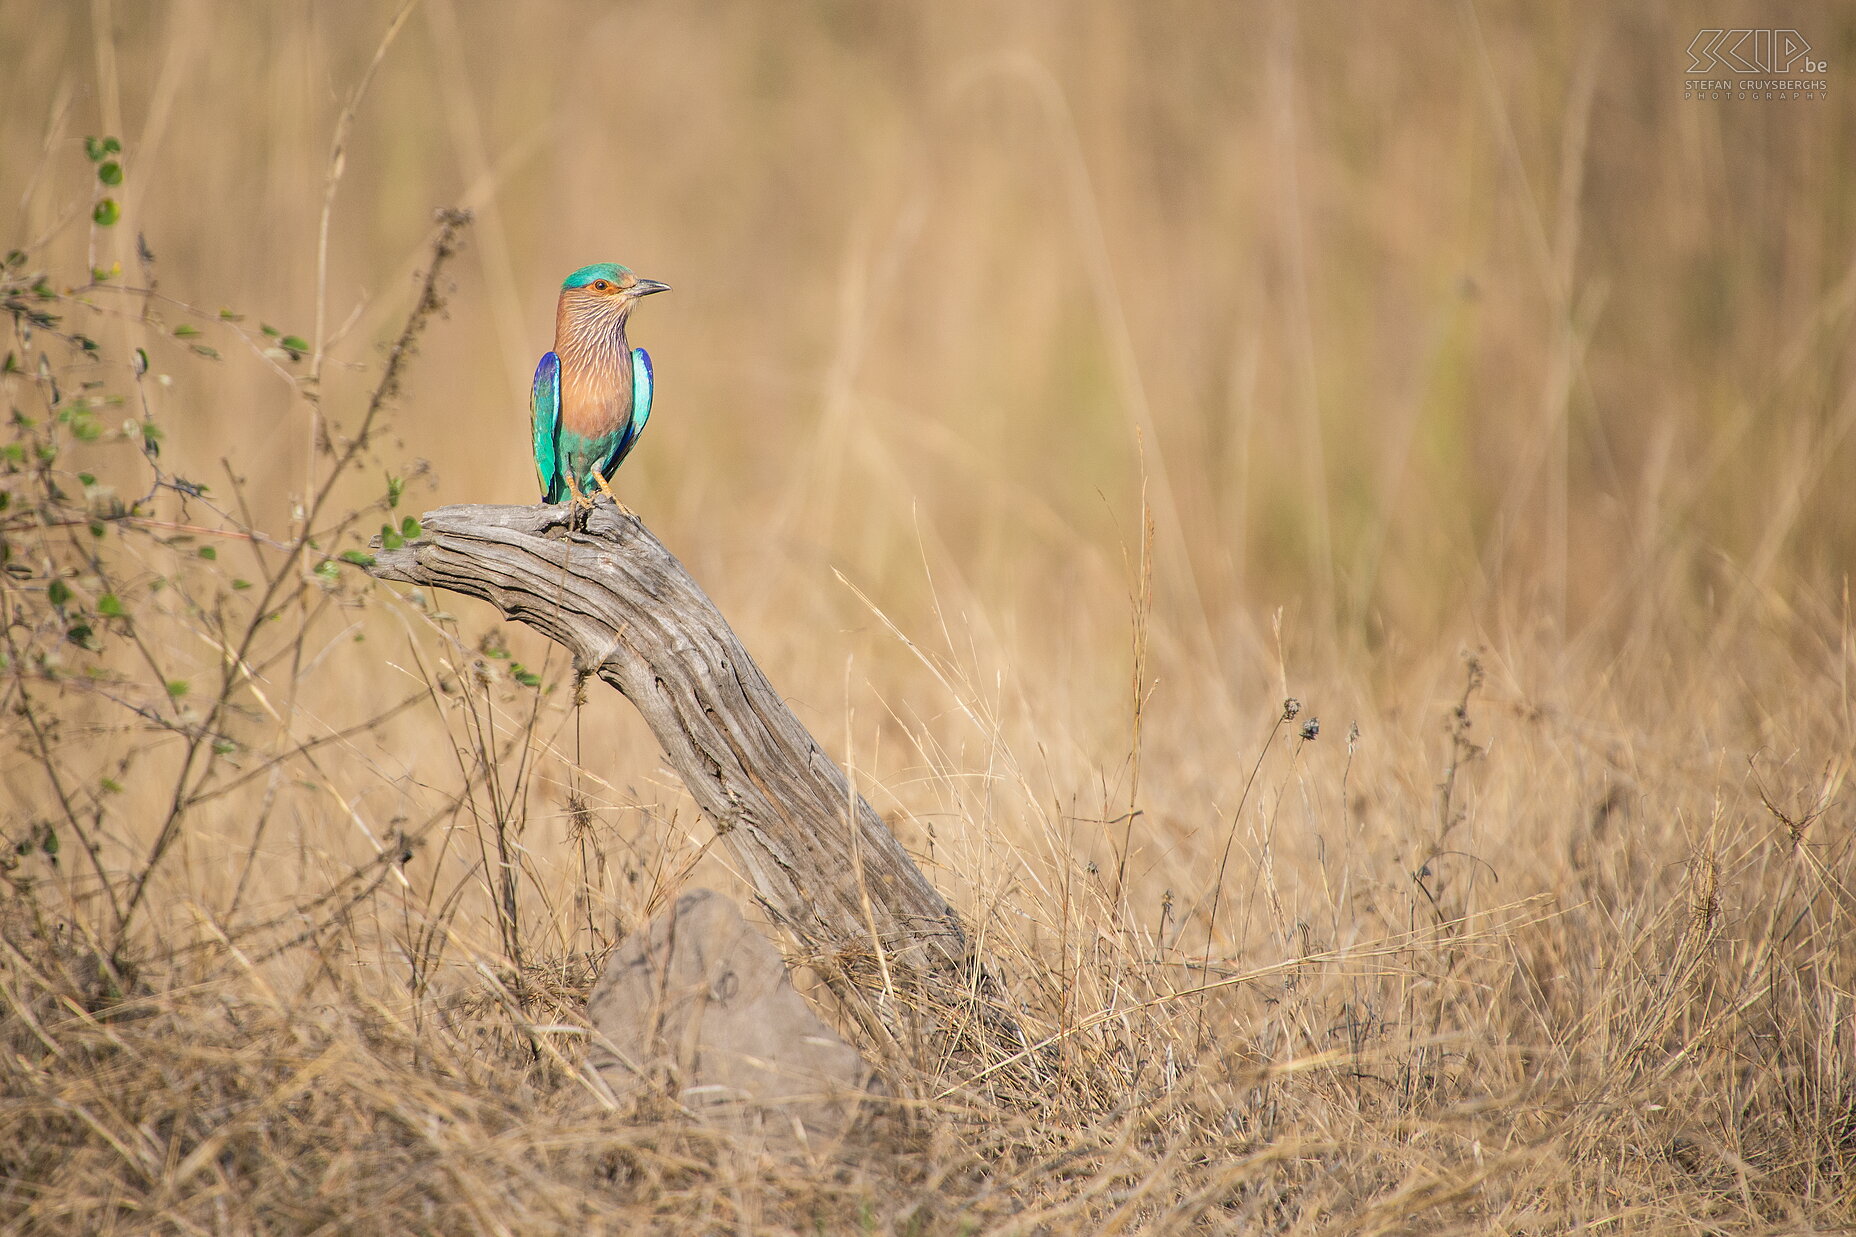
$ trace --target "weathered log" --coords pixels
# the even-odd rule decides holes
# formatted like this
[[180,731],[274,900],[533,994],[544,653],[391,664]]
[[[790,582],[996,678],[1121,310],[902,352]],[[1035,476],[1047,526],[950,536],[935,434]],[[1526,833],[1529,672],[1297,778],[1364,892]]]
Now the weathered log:
[[577,668],[610,683],[638,708],[693,797],[749,877],[765,909],[808,950],[829,982],[848,981],[865,992],[950,1011],[965,1007],[1009,1043],[1018,1036],[994,1000],[959,920],[875,812],[785,704],[711,602],[675,557],[638,521],[602,501],[580,522],[566,506],[447,506],[423,515],[421,536],[400,548],[379,551],[370,569],[376,577],[478,597],[571,651]]

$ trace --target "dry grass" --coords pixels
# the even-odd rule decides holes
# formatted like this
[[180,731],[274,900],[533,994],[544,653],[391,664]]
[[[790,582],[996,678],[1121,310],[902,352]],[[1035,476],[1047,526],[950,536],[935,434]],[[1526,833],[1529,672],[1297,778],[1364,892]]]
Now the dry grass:
[[[1708,14],[1710,24],[1796,26],[1830,63],[1828,100],[1684,102],[1685,49],[1702,19],[1673,6],[836,5],[505,9],[431,0],[409,9],[0,4],[0,173],[8,267],[0,697],[0,1225],[17,1232],[1350,1232],[1809,1232],[1856,1225],[1856,860],[1847,776],[1856,742],[1856,500],[1856,176],[1848,159],[1856,21],[1824,8]],[[560,656],[465,603],[373,586],[332,558],[431,503],[529,499],[522,399],[562,272],[613,256],[676,286],[634,321],[657,363],[662,405],[622,487],[975,926],[1056,1069],[1034,1096],[921,1048],[922,1104],[860,1166],[783,1167],[644,1111],[607,1111],[581,1081],[579,1004],[605,951],[689,882],[740,885],[623,700],[574,701]],[[456,254],[431,219],[441,205],[476,212]],[[119,136],[121,152],[87,158],[85,134]]]

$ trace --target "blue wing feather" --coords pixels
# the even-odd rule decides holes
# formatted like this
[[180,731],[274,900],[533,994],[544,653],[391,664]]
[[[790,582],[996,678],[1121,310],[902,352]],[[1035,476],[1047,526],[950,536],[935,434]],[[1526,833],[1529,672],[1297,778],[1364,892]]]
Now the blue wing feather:
[[531,397],[531,423],[534,457],[544,502],[557,503],[566,499],[567,491],[560,469],[559,444],[561,414],[560,363],[558,355],[551,351],[542,357],[534,376]]
[[633,365],[633,396],[630,439],[635,440],[642,432],[650,415],[654,389],[654,374],[648,353],[643,348],[637,348],[632,351]]

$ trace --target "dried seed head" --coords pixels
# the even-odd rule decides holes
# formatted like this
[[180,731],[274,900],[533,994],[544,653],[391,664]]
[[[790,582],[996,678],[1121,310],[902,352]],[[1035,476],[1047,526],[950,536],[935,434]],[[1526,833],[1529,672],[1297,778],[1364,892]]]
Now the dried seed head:
[[1319,718],[1313,717],[1303,723],[1300,729],[1300,737],[1307,742],[1313,740],[1318,736],[1320,728]]
[[1298,698],[1290,697],[1284,700],[1282,716],[1284,720],[1292,720],[1301,712],[1302,705]]

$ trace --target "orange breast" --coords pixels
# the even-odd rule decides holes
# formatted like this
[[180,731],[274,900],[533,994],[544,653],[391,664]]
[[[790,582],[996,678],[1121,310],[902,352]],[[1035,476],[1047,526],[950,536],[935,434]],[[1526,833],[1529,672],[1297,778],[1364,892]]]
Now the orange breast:
[[591,438],[615,432],[629,420],[631,409],[631,360],[624,336],[624,312],[614,314],[599,300],[577,290],[564,290],[557,306],[555,349],[562,363],[562,428]]
[[562,429],[590,437],[608,434],[623,425],[630,415],[630,376],[615,365],[596,366],[572,362],[567,355],[562,355]]

